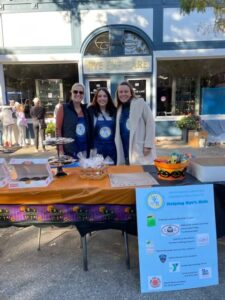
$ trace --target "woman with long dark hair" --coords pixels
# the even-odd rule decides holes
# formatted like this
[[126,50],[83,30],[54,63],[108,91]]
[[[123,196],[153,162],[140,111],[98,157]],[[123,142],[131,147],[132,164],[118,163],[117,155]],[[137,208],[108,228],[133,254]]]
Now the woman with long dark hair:
[[104,158],[108,156],[113,160],[114,164],[116,164],[116,150],[114,138],[115,138],[115,123],[116,109],[111,96],[109,92],[106,88],[100,87],[97,91],[91,104],[88,108],[91,119],[91,123],[93,127],[92,134],[92,141],[93,147],[97,149],[98,154],[103,154]]

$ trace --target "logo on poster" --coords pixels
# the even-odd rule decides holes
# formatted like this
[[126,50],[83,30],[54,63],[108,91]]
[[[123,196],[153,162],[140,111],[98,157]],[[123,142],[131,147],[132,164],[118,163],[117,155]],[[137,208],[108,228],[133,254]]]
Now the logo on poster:
[[208,233],[204,233],[202,234],[197,234],[196,236],[196,240],[197,246],[205,246],[209,244],[209,235]]
[[169,262],[169,272],[173,273],[176,272],[180,272],[180,262]]
[[156,219],[154,215],[148,215],[147,218],[147,225],[148,227],[152,227],[156,226]]
[[199,271],[199,278],[202,279],[206,279],[211,278],[212,274],[211,267],[206,267],[208,268],[200,268]]
[[163,225],[161,228],[161,234],[164,236],[172,236],[180,234],[180,225],[170,224],[172,225]]
[[150,254],[154,253],[155,249],[155,246],[153,242],[151,241],[146,241],[146,254],[152,255]]
[[150,276],[152,277],[148,277],[149,287],[149,289],[161,289],[162,287],[162,281],[161,276]]
[[153,193],[149,194],[149,195],[147,199],[147,202],[150,208],[154,209],[158,209],[162,207],[163,205],[163,199],[161,195],[156,193]]
[[159,255],[159,258],[162,263],[165,263],[167,258],[167,255],[163,254]]

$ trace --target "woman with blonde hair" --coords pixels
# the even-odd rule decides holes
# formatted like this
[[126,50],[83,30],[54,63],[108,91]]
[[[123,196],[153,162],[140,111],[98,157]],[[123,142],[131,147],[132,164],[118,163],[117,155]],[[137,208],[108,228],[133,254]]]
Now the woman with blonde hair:
[[84,94],[85,90],[83,85],[80,83],[75,83],[71,88],[71,95],[69,103],[63,103],[58,109],[56,116],[56,135],[59,137],[73,138],[75,142],[66,144],[61,147],[60,151],[67,155],[77,158],[77,154],[80,152],[86,151],[88,157],[89,156],[91,145],[90,123],[90,119],[88,113],[86,105],[82,103],[84,99]]
[[143,100],[145,99],[135,97],[133,88],[129,82],[123,82],[119,84],[116,92],[117,108],[116,130],[115,139],[117,154],[117,164],[137,164],[144,165],[151,164],[156,157],[155,142],[155,124],[152,113],[148,104]]
[[17,124],[19,132],[19,143],[22,147],[26,145],[26,129],[28,125],[26,118],[25,119],[24,106],[21,104],[20,104],[16,106],[16,110]]

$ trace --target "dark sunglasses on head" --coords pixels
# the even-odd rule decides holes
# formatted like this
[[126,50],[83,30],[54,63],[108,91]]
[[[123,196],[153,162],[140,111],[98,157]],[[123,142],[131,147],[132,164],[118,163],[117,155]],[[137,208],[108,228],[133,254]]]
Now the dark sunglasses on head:
[[85,93],[83,91],[73,90],[73,94],[75,94],[75,95],[79,93],[79,94],[83,95]]

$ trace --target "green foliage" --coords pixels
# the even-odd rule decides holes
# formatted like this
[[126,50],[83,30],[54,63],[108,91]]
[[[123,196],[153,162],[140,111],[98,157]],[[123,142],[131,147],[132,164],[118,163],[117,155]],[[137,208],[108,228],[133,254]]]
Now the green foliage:
[[46,134],[50,134],[51,136],[55,135],[55,132],[56,128],[55,123],[51,122],[47,123],[47,126],[45,132]]
[[186,14],[190,14],[192,11],[197,10],[197,12],[203,12],[205,11],[207,7],[211,7],[214,9],[215,17],[215,29],[219,31],[225,32],[225,0],[180,0],[181,13]]
[[183,117],[179,120],[176,122],[176,126],[181,129],[185,129],[186,127],[186,129],[195,130],[200,129],[200,122],[199,122],[200,120],[198,116],[193,115],[190,115]]

